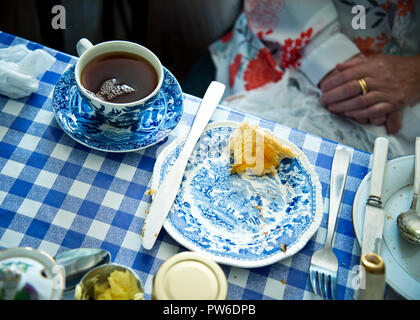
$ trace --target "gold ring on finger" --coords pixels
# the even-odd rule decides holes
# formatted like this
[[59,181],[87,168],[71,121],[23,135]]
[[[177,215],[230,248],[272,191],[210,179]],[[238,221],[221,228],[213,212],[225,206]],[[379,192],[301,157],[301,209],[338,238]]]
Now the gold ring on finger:
[[367,94],[368,90],[368,87],[366,82],[365,79],[361,78],[358,81],[359,84],[363,95]]

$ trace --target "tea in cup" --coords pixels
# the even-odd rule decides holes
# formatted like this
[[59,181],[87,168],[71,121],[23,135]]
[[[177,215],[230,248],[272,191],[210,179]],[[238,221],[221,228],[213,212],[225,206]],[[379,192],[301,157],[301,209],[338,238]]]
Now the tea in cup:
[[164,76],[163,67],[156,55],[148,49],[138,44],[126,41],[110,41],[92,45],[88,40],[83,38],[77,44],[77,51],[80,57],[75,68],[76,85],[82,97],[92,108],[98,117],[102,118],[114,126],[121,127],[131,125],[139,120],[141,111],[154,102],[161,88]]

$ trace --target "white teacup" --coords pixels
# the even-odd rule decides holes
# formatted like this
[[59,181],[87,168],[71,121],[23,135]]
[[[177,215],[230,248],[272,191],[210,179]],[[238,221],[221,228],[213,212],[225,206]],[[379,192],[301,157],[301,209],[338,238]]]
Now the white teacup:
[[[110,124],[117,127],[128,126],[139,120],[141,111],[149,105],[153,103],[162,86],[164,75],[163,68],[161,63],[155,54],[148,49],[136,43],[125,41],[108,41],[94,45],[88,40],[82,37],[77,44],[77,51],[80,58],[77,63],[75,69],[75,78],[78,90],[82,97],[92,108],[98,117],[102,117]],[[102,100],[85,88],[83,86],[81,82],[81,75],[84,68],[88,63],[98,56],[112,52],[127,53],[136,55],[148,61],[155,70],[157,75],[157,84],[154,90],[145,97],[139,100],[127,103],[115,103]]]

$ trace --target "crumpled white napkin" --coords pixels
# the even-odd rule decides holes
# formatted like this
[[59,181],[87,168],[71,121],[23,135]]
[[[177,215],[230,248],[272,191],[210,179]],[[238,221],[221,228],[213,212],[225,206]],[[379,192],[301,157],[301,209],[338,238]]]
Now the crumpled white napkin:
[[6,95],[10,98],[15,99],[21,98],[29,95],[37,90],[39,86],[39,81],[37,77],[44,72],[55,62],[55,58],[45,51],[38,49],[32,51],[26,48],[22,43],[11,47],[0,49],[0,94]]

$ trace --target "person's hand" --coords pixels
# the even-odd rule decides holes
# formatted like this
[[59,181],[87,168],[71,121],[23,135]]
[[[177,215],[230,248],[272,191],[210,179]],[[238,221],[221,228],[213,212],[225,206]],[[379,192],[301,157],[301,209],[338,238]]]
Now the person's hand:
[[[397,133],[401,127],[401,110],[404,106],[413,104],[420,100],[420,57],[400,57],[385,55],[379,55],[372,57],[367,57],[360,55],[336,66],[336,70],[325,77],[319,86],[322,92],[321,102],[325,104],[331,112],[341,114],[354,119],[361,123],[384,124],[391,135]],[[362,78],[366,81],[368,89],[367,94],[361,94],[361,87],[358,80]]]
[[[356,117],[352,117],[353,119],[361,124],[366,124],[371,123],[375,125],[383,125],[386,121],[386,116],[382,116],[380,117],[371,119],[365,118]],[[324,88],[324,82],[331,78],[331,76],[340,73],[340,71],[336,68],[334,68],[328,75],[324,77],[324,79],[320,82],[319,86]],[[358,63],[356,62],[361,60],[359,59],[364,59],[364,57],[362,56],[357,56],[350,59],[349,59],[347,63]],[[343,64],[339,65],[342,66],[342,65]]]

